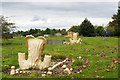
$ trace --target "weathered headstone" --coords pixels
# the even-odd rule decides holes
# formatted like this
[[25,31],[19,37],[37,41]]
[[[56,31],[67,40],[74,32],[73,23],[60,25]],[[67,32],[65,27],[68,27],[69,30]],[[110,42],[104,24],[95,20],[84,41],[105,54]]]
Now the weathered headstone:
[[47,39],[47,44],[63,44],[64,41],[61,39]]
[[105,38],[102,40],[107,41],[107,39]]

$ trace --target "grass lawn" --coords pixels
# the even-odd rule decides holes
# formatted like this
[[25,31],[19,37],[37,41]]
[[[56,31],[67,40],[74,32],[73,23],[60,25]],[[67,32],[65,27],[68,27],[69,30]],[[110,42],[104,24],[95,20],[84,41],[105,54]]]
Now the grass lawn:
[[[104,78],[118,78],[118,64],[113,63],[113,60],[105,57],[93,56],[99,54],[100,56],[100,54],[104,56],[109,56],[109,58],[113,58],[118,59],[118,38],[112,37],[105,37],[109,40],[105,41],[104,42],[103,37],[82,37],[80,38],[84,41],[83,42],[82,44],[68,45],[46,45],[45,49],[42,54],[42,60],[45,54],[49,54],[52,55],[52,61],[53,61],[58,58],[75,58],[79,56],[82,56],[84,58],[89,60],[89,61],[88,65],[86,69],[84,69],[82,73],[77,73],[72,75],[56,76],[49,76],[43,78],[71,78],[71,77],[78,78],[94,78],[96,76],[104,76]],[[19,67],[18,62],[18,52],[24,53],[25,51],[26,55],[26,60],[27,58],[27,49],[25,43],[25,39],[24,37],[22,38],[17,38],[6,40],[2,40],[3,45],[2,48],[2,71],[4,71],[8,69],[10,69],[10,67],[14,65],[17,69]],[[12,75],[2,74],[3,79],[4,78],[42,78],[44,77],[38,75],[37,73],[33,73],[27,76],[10,76]],[[52,37],[48,39],[62,39],[68,42],[69,42],[69,38],[59,37]],[[115,69],[111,68],[108,68],[108,66],[116,66],[116,68]],[[108,72],[105,70],[107,69],[111,70]],[[3,66],[5,65],[10,65],[8,66]]]

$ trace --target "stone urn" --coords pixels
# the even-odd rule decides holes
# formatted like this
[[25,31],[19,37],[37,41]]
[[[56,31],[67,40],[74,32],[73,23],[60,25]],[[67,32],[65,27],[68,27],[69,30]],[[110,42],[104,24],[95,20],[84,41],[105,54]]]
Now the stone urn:
[[41,53],[45,48],[46,43],[46,39],[43,37],[38,37],[36,38],[31,35],[27,35],[29,36],[26,36],[26,40],[25,40],[27,45],[28,51],[28,58],[26,61],[25,57],[25,53],[18,53],[18,61],[20,69],[27,69],[31,68],[36,69],[40,69],[41,70],[49,67],[51,61],[51,57],[53,56],[49,55],[45,55],[43,62],[41,59]]

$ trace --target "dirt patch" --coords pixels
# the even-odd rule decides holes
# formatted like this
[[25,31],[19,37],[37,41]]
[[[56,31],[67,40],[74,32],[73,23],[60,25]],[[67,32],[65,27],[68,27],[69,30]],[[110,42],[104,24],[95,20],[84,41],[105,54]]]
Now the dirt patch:
[[[35,70],[27,70],[23,71],[21,70],[20,69],[21,73],[20,72],[15,74],[16,75],[22,76],[26,76],[32,73],[38,73],[39,75],[37,76],[41,76],[41,74],[46,74],[47,77],[47,71],[49,70],[45,69],[47,70],[41,70],[37,69]],[[63,71],[66,69],[60,68],[64,65],[62,64],[60,65],[53,70],[52,69],[52,74],[49,76],[61,76],[66,75],[68,74]],[[74,67],[71,71],[70,69],[71,73],[70,75],[80,72],[82,70],[83,71],[86,67],[87,64],[83,64],[85,65],[75,68]],[[74,58],[70,59],[69,59],[63,64],[66,65],[67,68],[71,69],[72,64],[73,60],[77,60],[77,58],[73,59]],[[5,71],[2,73],[10,75],[10,69]],[[51,65],[52,66],[61,61],[59,60],[56,61],[58,62],[52,62]],[[87,59],[82,59],[86,62]]]

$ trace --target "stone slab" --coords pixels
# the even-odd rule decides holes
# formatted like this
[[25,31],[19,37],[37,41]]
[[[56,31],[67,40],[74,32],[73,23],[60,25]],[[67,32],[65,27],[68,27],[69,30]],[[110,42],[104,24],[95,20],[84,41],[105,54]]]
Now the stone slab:
[[57,44],[63,44],[64,41],[61,39],[47,39],[47,44],[54,44],[52,45]]

